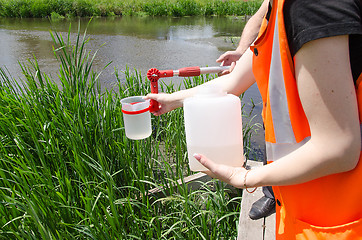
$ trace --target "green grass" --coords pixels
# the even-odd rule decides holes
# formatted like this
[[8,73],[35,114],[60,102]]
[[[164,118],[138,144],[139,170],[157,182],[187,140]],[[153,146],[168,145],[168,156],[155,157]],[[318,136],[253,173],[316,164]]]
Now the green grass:
[[[200,189],[192,191],[188,189],[185,183],[175,184],[178,179],[182,179],[190,173],[187,162],[182,108],[161,116],[152,118],[153,135],[145,140],[133,141],[125,137],[120,101],[125,96],[144,95],[150,92],[150,85],[148,80],[141,77],[139,73],[126,71],[125,84],[116,73],[119,82],[117,91],[100,92],[99,79],[100,74],[92,70],[93,57],[85,50],[88,40],[86,33],[78,33],[74,44],[70,42],[70,31],[67,37],[55,33],[51,33],[54,43],[54,53],[59,63],[59,72],[60,86],[56,85],[51,77],[43,73],[35,59],[21,65],[24,77],[22,83],[12,78],[5,68],[0,70],[0,239],[234,239],[240,208],[240,195],[234,195],[218,181],[209,182]],[[185,85],[192,87],[210,79],[214,76],[204,76],[185,80]],[[151,188],[172,186],[163,198],[149,192]],[[161,84],[163,93],[177,90],[179,86]],[[245,132],[253,127],[246,126]]]
[[164,16],[208,16],[215,15],[219,16],[234,15],[251,15],[255,13],[260,6],[261,0],[244,1],[234,0],[213,0],[209,1],[205,0],[153,0],[149,1],[141,0],[129,0],[125,1],[105,0],[98,1],[88,0],[0,0],[0,17],[17,17],[24,18],[33,17],[37,18],[42,17],[50,17],[54,19],[61,17],[67,17],[104,16],[137,15]]

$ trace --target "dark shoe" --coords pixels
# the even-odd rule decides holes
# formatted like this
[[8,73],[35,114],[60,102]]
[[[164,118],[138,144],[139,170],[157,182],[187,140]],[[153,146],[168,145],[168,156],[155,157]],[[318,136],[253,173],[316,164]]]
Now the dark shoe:
[[249,213],[249,217],[253,220],[256,220],[261,218],[266,217],[274,213],[275,213],[275,199],[269,198],[264,196],[261,198],[253,203],[251,209]]

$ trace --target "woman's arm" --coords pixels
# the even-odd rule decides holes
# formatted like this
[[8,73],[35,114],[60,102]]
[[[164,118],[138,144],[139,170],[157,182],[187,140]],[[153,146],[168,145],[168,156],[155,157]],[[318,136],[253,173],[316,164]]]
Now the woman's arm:
[[[240,59],[237,63],[233,72],[229,74],[215,79],[205,83],[206,84],[216,84],[224,90],[225,92],[233,94],[238,96],[248,89],[255,81],[254,76],[252,72],[252,53],[250,49],[245,52],[245,53]],[[159,102],[161,106],[160,110],[152,113],[157,116],[168,112],[179,107],[183,107],[183,102],[186,98],[191,97],[196,93],[199,86],[193,88],[179,91],[171,94],[148,94],[145,99],[153,99]]]
[[[361,147],[360,127],[358,117],[358,111],[355,90],[350,68],[349,57],[348,36],[338,36],[314,40],[304,45],[297,53],[295,57],[296,75],[299,95],[310,126],[311,138],[307,143],[297,150],[272,163],[251,171],[247,176],[246,186],[288,185],[301,183],[332,174],[352,170],[358,163]],[[211,175],[216,176],[239,187],[243,185],[245,170],[241,169],[236,170],[232,168],[227,169],[217,166],[204,157],[195,157],[212,170]]]
[[285,185],[301,183],[332,174],[352,170],[358,163],[361,145],[360,130],[357,102],[354,85],[350,69],[349,56],[348,36],[338,36],[311,41],[304,45],[297,53],[295,57],[296,75],[299,95],[310,126],[311,138],[303,147],[268,166],[248,175],[249,185]]
[[234,51],[228,51],[221,55],[215,62],[220,62],[222,66],[227,66],[231,65],[230,69],[222,72],[221,75],[228,74],[233,71],[235,62],[239,59],[255,40],[257,38],[259,31],[261,25],[264,17],[268,10],[269,0],[264,0],[262,4],[256,13],[249,19],[244,28],[242,32],[238,46]]

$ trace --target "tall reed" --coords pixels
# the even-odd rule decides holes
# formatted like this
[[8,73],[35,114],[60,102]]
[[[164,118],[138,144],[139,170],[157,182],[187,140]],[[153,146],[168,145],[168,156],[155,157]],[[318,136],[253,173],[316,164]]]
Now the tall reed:
[[[121,113],[120,99],[132,95],[144,95],[150,91],[148,81],[137,72],[126,71],[125,83],[118,75],[119,84],[117,91],[100,92],[99,79],[100,73],[92,71],[92,63],[95,56],[91,56],[86,48],[88,40],[86,33],[78,33],[74,44],[69,30],[67,37],[51,32],[54,43],[54,53],[59,63],[58,77],[61,82],[60,86],[56,85],[51,77],[43,73],[35,59],[21,65],[24,78],[20,84],[4,68],[0,70],[0,239],[17,239],[230,239],[235,238],[240,204],[240,194],[235,196],[217,180],[203,184],[202,189],[190,190],[185,182],[177,185],[176,181],[190,174],[186,161],[182,109],[152,119],[154,128],[152,136],[144,140],[133,141],[126,138]],[[149,190],[157,187],[169,190],[162,199]],[[198,84],[208,80],[211,76],[185,80],[187,84]],[[162,91],[169,92],[177,90],[173,85],[161,84]]]

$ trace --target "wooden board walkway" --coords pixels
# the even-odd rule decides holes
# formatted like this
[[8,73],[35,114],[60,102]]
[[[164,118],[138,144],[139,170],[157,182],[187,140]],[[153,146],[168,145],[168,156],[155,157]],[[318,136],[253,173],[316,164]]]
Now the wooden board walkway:
[[[245,191],[243,191],[241,206],[241,210],[238,227],[238,236],[237,240],[275,240],[275,214],[272,214],[271,216],[257,220],[251,220],[248,215],[251,207],[253,203],[263,196],[262,188],[258,188],[254,193],[248,193]],[[247,165],[252,168],[262,166],[262,163],[254,161],[248,160]]]

